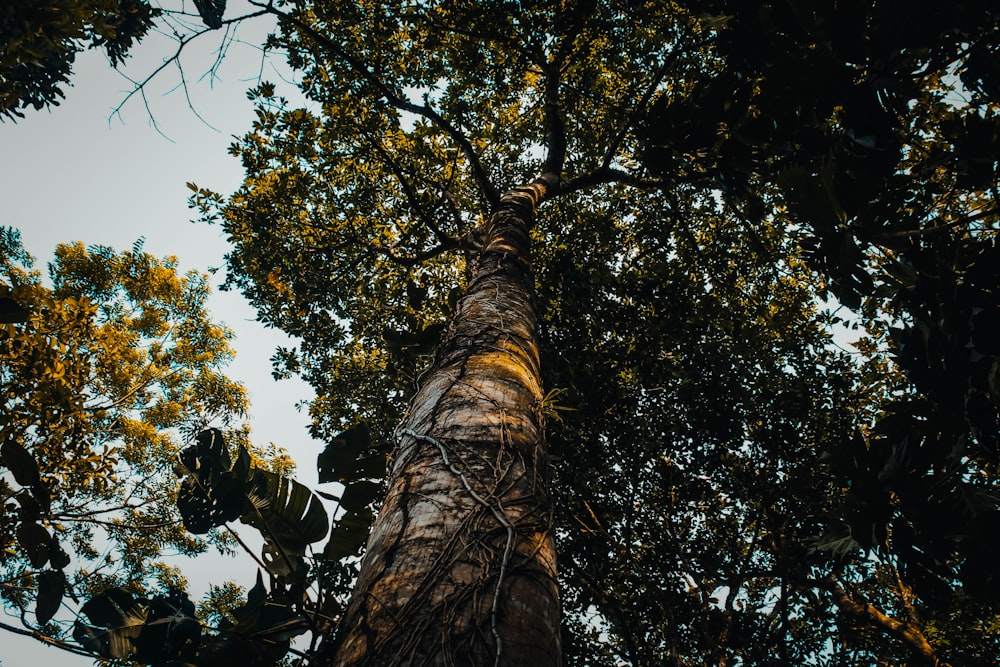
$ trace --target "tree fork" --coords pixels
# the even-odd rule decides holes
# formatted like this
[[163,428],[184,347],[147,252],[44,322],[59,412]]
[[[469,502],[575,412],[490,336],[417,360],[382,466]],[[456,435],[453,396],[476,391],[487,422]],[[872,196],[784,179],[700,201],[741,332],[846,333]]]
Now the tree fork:
[[549,471],[540,409],[542,396],[528,233],[536,206],[558,186],[549,179],[540,179],[529,186],[506,192],[488,222],[486,241],[475,262],[472,277],[433,364],[396,433],[397,444],[390,466],[387,496],[371,531],[356,588],[344,617],[331,665],[528,665],[542,667],[560,665],[559,608],[548,483]]

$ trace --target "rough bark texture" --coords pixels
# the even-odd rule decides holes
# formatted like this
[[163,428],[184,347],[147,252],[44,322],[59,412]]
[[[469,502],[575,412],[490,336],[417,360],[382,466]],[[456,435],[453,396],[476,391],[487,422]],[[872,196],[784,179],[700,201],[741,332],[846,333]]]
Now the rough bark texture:
[[334,665],[453,665],[457,666],[504,665],[552,666],[560,663],[558,598],[548,490],[548,463],[543,444],[539,360],[531,273],[528,254],[528,230],[534,207],[547,192],[544,182],[505,194],[490,221],[485,244],[475,265],[472,278],[433,365],[396,433],[397,443],[390,466],[388,492],[369,539],[357,586],[341,627]]

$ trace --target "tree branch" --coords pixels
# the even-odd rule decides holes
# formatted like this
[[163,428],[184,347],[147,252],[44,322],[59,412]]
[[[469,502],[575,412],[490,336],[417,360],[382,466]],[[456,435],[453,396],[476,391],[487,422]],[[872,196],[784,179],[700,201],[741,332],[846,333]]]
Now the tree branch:
[[943,233],[950,230],[967,224],[986,217],[1000,213],[1000,207],[996,207],[985,208],[975,213],[951,222],[947,223],[915,230],[882,233],[871,237],[872,241],[880,244],[884,242],[899,239],[906,239],[930,236]]
[[561,41],[557,50],[552,59],[541,63],[544,79],[543,103],[544,113],[543,122],[545,130],[546,155],[542,169],[543,173],[560,176],[565,164],[567,145],[565,119],[559,96],[562,68],[570,55],[587,17],[593,9],[593,3],[589,3],[591,11],[580,11],[580,7],[574,7],[573,15],[574,19],[573,24]]
[[952,667],[937,657],[936,653],[919,627],[909,622],[903,622],[887,615],[864,599],[857,601],[852,598],[837,580],[835,575],[831,574],[826,579],[815,583],[830,593],[836,606],[843,612],[903,641],[930,667]]
[[420,202],[415,189],[400,165],[392,157],[380,142],[373,139],[372,144],[376,152],[382,159],[384,163],[395,177],[401,188],[407,201],[415,211],[417,216],[430,231],[443,243],[450,241],[454,242],[453,238],[443,233]]
[[643,178],[616,168],[602,166],[590,172],[575,177],[570,180],[562,187],[561,192],[568,193],[585,189],[598,185],[616,183],[645,190],[654,190],[661,189],[668,184],[665,180],[657,178]]
[[[176,51],[142,80],[138,81],[124,75],[127,80],[133,84],[133,89],[127,93],[125,97],[111,112],[111,116],[120,115],[121,110],[132,97],[137,94],[141,96],[154,127],[159,134],[169,139],[159,128],[151,111],[145,95],[145,88],[148,83],[166,68],[175,63],[180,68],[179,58],[186,45],[201,35],[214,31],[210,28],[204,28],[188,36],[177,35],[178,45]],[[261,10],[223,21],[222,24],[228,26],[253,18],[265,15],[269,13],[266,8]],[[181,69],[182,83],[187,97],[186,81]],[[205,121],[195,112],[200,120]],[[190,98],[188,102],[190,107]]]
[[630,130],[635,126],[663,79],[679,57],[692,49],[698,49],[713,41],[715,37],[709,37],[689,46],[682,44],[677,46],[666,56],[662,65],[658,68],[646,89],[640,97],[612,140],[608,147],[602,162],[601,168],[606,169],[610,167],[619,148]]
[[24,629],[0,621],[0,629],[24,636],[30,637],[43,643],[63,650],[78,655],[90,658],[96,658],[93,654],[83,649],[68,643],[48,636],[38,630],[30,629]]

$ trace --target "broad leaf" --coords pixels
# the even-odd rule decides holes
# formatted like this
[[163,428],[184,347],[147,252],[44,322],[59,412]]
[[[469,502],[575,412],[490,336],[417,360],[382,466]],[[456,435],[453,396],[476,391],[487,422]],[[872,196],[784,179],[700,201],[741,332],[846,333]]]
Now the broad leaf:
[[323,538],[328,531],[329,521],[322,504],[308,488],[297,482],[268,471],[254,469],[247,490],[247,497],[250,509],[240,517],[241,521],[256,528],[267,541],[276,544],[290,554],[302,555],[307,545]]
[[62,571],[54,570],[47,570],[36,574],[36,580],[38,588],[35,613],[38,624],[43,625],[49,621],[59,609],[65,589],[65,576]]
[[74,625],[73,637],[88,650],[108,658],[127,658],[134,650],[133,640],[141,631],[147,615],[133,595],[123,588],[113,588],[93,597],[82,606],[81,611],[90,621],[92,625],[85,624],[78,620]]
[[348,511],[359,511],[371,503],[378,498],[381,492],[381,484],[372,481],[362,480],[347,485],[341,497],[340,501],[341,507]]
[[370,532],[373,515],[370,510],[364,509],[357,512],[348,512],[337,522],[333,529],[329,540],[324,550],[324,559],[331,561],[337,561],[348,556],[356,555],[364,545]]
[[319,483],[351,480],[361,477],[380,477],[384,471],[385,457],[381,455],[362,456],[370,447],[370,431],[367,423],[362,422],[336,436],[319,455],[317,461]]
[[30,486],[38,482],[40,478],[38,465],[31,453],[18,442],[8,439],[0,448],[0,454],[3,464],[10,470],[16,482],[23,486]]
[[19,525],[17,531],[17,542],[33,568],[42,568],[49,559],[50,547],[52,539],[48,531],[38,523],[26,522]]

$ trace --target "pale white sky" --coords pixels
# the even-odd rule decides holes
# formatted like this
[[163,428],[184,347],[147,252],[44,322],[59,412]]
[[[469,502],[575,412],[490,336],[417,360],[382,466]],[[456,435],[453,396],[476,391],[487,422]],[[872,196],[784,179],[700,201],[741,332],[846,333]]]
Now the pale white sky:
[[[153,81],[146,98],[163,136],[155,130],[139,97],[127,102],[119,118],[108,119],[112,109],[122,101],[131,84],[110,68],[100,52],[83,53],[76,61],[73,85],[62,104],[49,111],[29,111],[19,123],[0,122],[0,224],[20,229],[26,247],[43,273],[57,243],[75,241],[127,249],[139,236],[145,237],[145,251],[157,256],[177,255],[181,270],[223,267],[227,245],[218,228],[190,223],[194,212],[187,208],[188,180],[223,193],[233,192],[242,179],[241,165],[226,150],[232,138],[250,128],[254,116],[245,91],[254,84],[262,62],[255,48],[235,44],[230,48],[214,82],[199,79],[213,62],[222,39],[222,30],[200,38],[185,49],[183,63],[195,109],[217,130],[207,126],[188,108],[176,68],[168,68]],[[209,301],[213,317],[235,329],[237,357],[227,374],[249,386],[253,437],[259,443],[273,442],[287,448],[299,464],[298,479],[312,488],[316,486],[315,458],[322,446],[306,433],[307,415],[296,410],[295,403],[313,396],[308,386],[299,381],[274,381],[270,375],[270,357],[276,345],[286,342],[284,336],[255,322],[253,310],[239,294],[216,292]],[[20,667],[43,662],[63,666],[90,665],[90,661],[0,630],[0,664],[4,667]],[[250,585],[254,580],[253,564],[246,558],[233,562],[207,557],[194,568],[181,561],[198,595],[208,580],[236,579]],[[144,77],[175,49],[175,44],[155,37],[140,44],[126,70],[134,77]],[[270,22],[259,19],[241,29],[241,37],[251,44],[260,44]],[[294,98],[295,88],[281,82],[277,63],[264,63],[264,78],[277,83],[279,93]],[[236,15],[243,3],[231,0],[227,16]],[[215,287],[222,281],[222,270],[212,279]],[[17,620],[6,616],[5,621],[17,625]]]

